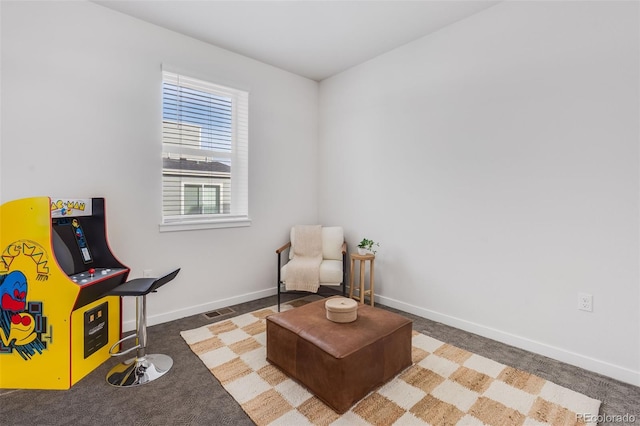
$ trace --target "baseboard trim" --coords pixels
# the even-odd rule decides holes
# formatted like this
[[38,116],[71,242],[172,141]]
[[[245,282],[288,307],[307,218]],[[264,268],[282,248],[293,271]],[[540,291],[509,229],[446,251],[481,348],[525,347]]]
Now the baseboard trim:
[[[147,326],[151,326],[211,311],[217,309],[230,306],[271,296],[276,294],[276,289],[274,285],[274,288],[261,290],[210,302],[203,304],[191,306],[187,308],[163,313],[156,315],[147,316]],[[133,331],[136,327],[135,318],[134,319],[123,322],[123,332]]]
[[417,306],[384,296],[376,295],[376,301],[387,306],[460,329],[535,353],[619,380],[640,387],[640,371],[636,371],[550,345],[506,332],[480,324]]
[[[636,371],[550,345],[473,322],[414,305],[384,296],[375,295],[376,302],[390,307],[463,330],[548,357],[640,387],[640,371]],[[182,309],[147,317],[147,325],[150,326],[175,320],[217,309],[271,296],[276,294],[276,288],[247,293]],[[123,332],[135,330],[135,319],[123,322]]]

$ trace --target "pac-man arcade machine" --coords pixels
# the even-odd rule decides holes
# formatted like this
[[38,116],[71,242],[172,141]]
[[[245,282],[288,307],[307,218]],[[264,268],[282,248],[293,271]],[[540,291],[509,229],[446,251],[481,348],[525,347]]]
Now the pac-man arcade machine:
[[11,201],[0,206],[0,388],[68,389],[109,358],[109,348],[121,338],[121,302],[119,297],[102,295],[126,281],[130,270],[117,260],[108,246],[105,218],[105,203],[103,198],[75,199],[38,197]]

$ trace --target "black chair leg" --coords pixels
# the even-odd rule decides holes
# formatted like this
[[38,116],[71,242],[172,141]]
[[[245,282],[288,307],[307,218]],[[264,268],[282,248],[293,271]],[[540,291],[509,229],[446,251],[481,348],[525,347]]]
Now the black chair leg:
[[281,285],[278,281],[277,292],[277,298],[278,308],[278,312],[280,312],[281,296]]

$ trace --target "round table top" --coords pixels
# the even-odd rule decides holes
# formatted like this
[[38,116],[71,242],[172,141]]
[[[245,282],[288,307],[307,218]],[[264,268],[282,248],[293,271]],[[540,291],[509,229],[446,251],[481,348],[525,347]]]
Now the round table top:
[[357,253],[350,253],[350,257],[353,259],[360,260],[371,260],[375,258],[375,254],[369,254],[361,255]]

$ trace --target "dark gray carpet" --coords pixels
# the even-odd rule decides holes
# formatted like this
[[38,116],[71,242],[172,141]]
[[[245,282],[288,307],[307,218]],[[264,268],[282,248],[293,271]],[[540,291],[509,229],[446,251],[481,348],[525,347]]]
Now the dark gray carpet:
[[[0,390],[0,424],[9,425],[252,425],[253,423],[234,400],[222,387],[197,357],[191,351],[180,335],[180,331],[187,330],[276,304],[274,296],[230,307],[235,312],[211,319],[198,315],[155,326],[149,328],[149,353],[164,353],[174,358],[174,365],[167,375],[151,383],[133,388],[116,388],[106,384],[105,375],[119,360],[110,359],[67,391],[11,390]],[[496,342],[485,338],[418,317],[399,312],[414,320],[414,329],[435,338],[500,362],[535,374],[558,384],[602,401],[600,414],[610,418],[604,424],[634,424],[616,422],[614,416],[635,415],[635,425],[640,425],[640,388],[630,385],[575,367]]]

